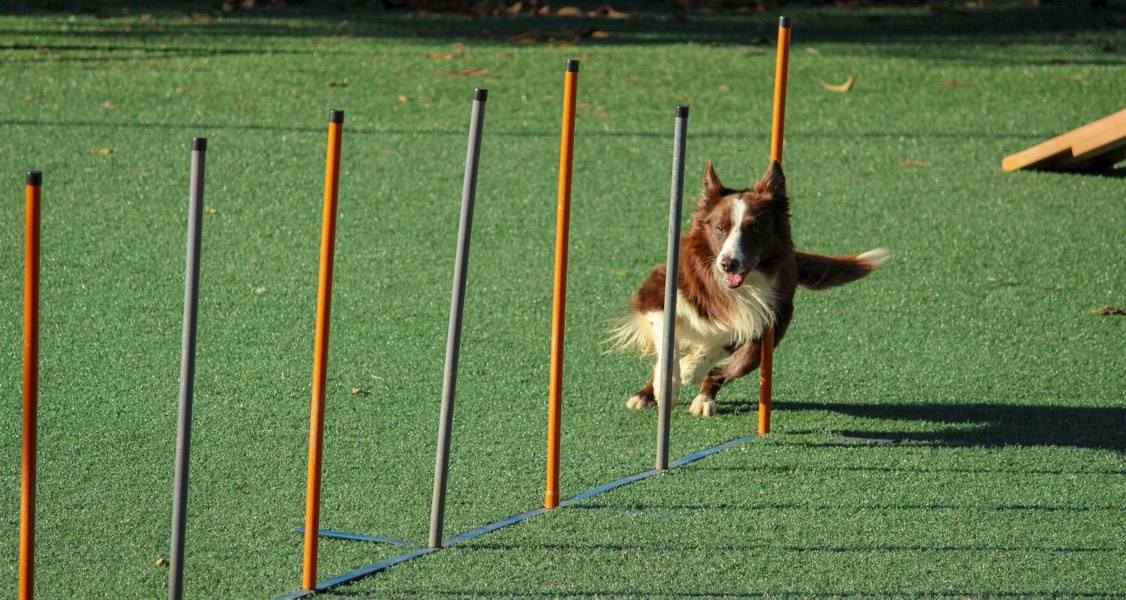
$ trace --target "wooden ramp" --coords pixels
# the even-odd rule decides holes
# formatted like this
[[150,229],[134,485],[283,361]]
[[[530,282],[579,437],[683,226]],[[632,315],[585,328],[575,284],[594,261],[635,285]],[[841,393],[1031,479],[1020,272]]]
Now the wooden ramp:
[[1116,113],[1078,128],[1018,153],[1005,157],[1002,162],[1002,168],[1006,171],[1025,169],[1087,171],[1108,169],[1117,163],[1126,160],[1126,108]]

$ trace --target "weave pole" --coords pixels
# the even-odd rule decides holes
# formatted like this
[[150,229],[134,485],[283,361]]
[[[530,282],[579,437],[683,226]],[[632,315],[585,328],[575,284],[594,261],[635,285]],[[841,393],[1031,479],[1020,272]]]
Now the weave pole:
[[[776,62],[770,157],[772,161],[782,162],[782,155],[788,63],[790,40],[790,18],[783,16],[779,21]],[[774,328],[770,327],[764,332],[760,346],[760,390],[758,414],[758,434],[770,433],[774,339]]]
[[180,378],[171,542],[170,553],[169,600],[179,600],[183,593],[183,558],[187,512],[188,478],[196,345],[201,229],[203,203],[206,148],[207,140],[203,138],[193,138],[192,142],[186,251],[186,259],[181,368]]
[[470,125],[455,262],[441,406],[428,548],[442,548],[444,515],[445,509],[450,445],[461,338],[464,300],[465,296],[471,234],[479,161],[479,156],[487,96],[487,89],[475,88],[474,93]]
[[18,596],[21,600],[31,600],[34,592],[34,559],[37,440],[40,260],[41,198],[42,172],[29,170],[26,174],[25,197],[26,217],[25,250],[23,375],[23,397],[19,543],[19,573]]
[[546,473],[545,508],[552,509],[558,507],[560,499],[559,483],[563,368],[563,355],[570,203],[573,157],[573,148],[579,60],[566,60],[565,74],[557,211],[551,336]]
[[329,330],[337,205],[339,185],[340,157],[344,111],[332,109],[329,114],[328,139],[317,301],[308,468],[306,516],[304,535],[304,555],[302,585],[304,589],[313,590],[316,585],[322,466],[323,462],[323,441]]
[[662,397],[658,399],[658,429],[656,470],[667,470],[669,463],[669,434],[672,403],[676,400],[676,392],[673,388],[673,371],[677,361],[675,333],[681,211],[684,183],[684,162],[686,147],[686,132],[689,106],[679,105],[676,109],[668,236],[664,313],[663,362],[660,366],[662,382]]

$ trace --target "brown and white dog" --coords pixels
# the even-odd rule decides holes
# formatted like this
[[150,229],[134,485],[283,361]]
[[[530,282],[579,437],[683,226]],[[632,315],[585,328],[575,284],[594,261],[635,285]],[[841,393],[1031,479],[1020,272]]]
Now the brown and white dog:
[[[885,248],[845,257],[833,257],[796,251],[791,238],[790,209],[781,165],[773,160],[764,177],[751,188],[738,190],[723,186],[709,161],[704,176],[704,188],[692,217],[692,226],[681,239],[676,313],[672,400],[675,407],[681,381],[702,386],[690,407],[691,414],[710,417],[717,413],[716,395],[724,383],[743,376],[760,366],[760,340],[766,328],[775,327],[775,346],[782,341],[793,315],[796,286],[819,290],[851,282],[867,275],[891,256]],[[663,399],[660,376],[663,358],[665,265],[659,265],[652,271],[630,302],[631,310],[614,336],[618,348],[635,347],[645,354],[658,356],[653,378],[626,402],[629,408],[651,408]]]

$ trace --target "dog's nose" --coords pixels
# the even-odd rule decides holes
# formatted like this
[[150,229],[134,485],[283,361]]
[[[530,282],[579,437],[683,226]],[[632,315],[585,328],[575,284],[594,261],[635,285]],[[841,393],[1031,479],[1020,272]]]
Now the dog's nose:
[[725,273],[735,273],[739,271],[741,265],[739,260],[733,257],[725,256],[720,258],[720,265]]

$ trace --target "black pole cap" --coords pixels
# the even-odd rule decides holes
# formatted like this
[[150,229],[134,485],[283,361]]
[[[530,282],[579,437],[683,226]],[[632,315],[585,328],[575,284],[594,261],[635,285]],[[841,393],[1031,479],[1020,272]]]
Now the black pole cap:
[[779,20],[779,28],[790,29],[790,18],[786,16],[781,16]]
[[482,102],[486,102],[488,94],[488,89],[484,88],[475,88],[473,97],[474,101]]
[[192,139],[192,150],[202,152],[206,151],[207,143],[207,139],[205,138],[196,137]]
[[342,124],[344,120],[344,111],[339,109],[333,109],[329,111],[329,123]]
[[676,108],[676,117],[682,119],[688,117],[689,113],[689,105],[678,105]]
[[566,60],[566,72],[579,73],[579,60],[571,59]]
[[26,185],[31,186],[41,186],[42,182],[42,172],[35,170],[29,170],[26,174]]

